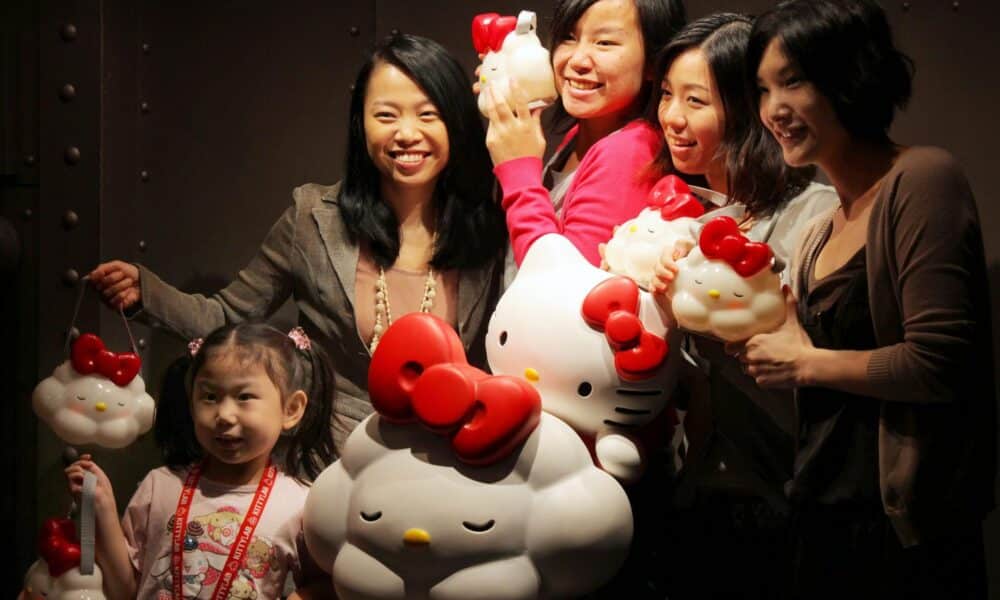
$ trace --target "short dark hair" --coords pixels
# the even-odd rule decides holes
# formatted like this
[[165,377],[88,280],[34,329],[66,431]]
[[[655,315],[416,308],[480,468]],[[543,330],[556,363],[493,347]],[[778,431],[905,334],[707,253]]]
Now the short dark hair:
[[498,258],[506,248],[507,232],[503,212],[493,197],[492,165],[485,143],[485,134],[469,79],[459,64],[438,42],[414,35],[398,34],[386,38],[367,58],[355,80],[350,103],[345,172],[338,198],[341,216],[353,243],[362,241],[368,244],[376,264],[382,267],[390,267],[397,258],[400,244],[397,218],[391,208],[381,197],[380,174],[368,153],[364,124],[364,102],[370,77],[377,64],[389,64],[398,68],[417,84],[439,111],[448,133],[450,151],[448,163],[439,176],[435,193],[436,243],[430,265],[438,269],[478,267]]
[[181,469],[205,457],[195,435],[190,403],[193,382],[208,357],[221,351],[234,352],[239,359],[261,364],[281,393],[283,400],[296,391],[303,390],[308,399],[304,415],[293,432],[279,440],[278,452],[283,454],[283,470],[289,475],[304,482],[312,480],[337,457],[332,433],[335,391],[335,374],[329,357],[319,344],[313,343],[309,349],[300,350],[288,335],[265,323],[248,321],[223,326],[207,336],[194,356],[186,354],[173,362],[168,368],[162,386],[154,424],[154,436],[166,465],[173,469]]
[[896,111],[905,107],[911,95],[914,66],[912,60],[896,48],[885,13],[877,3],[871,0],[787,0],[761,15],[754,24],[747,53],[748,77],[756,90],[756,73],[765,50],[772,40],[779,39],[787,58],[801,70],[803,78],[811,82],[831,103],[840,122],[852,136],[871,141],[885,141]]
[[[663,50],[657,60],[656,79],[658,87],[674,61],[682,54],[692,49],[700,49],[712,75],[722,104],[725,125],[718,153],[725,161],[730,202],[745,204],[749,213],[758,216],[769,214],[783,202],[802,191],[814,174],[814,168],[794,169],[788,167],[775,140],[758,119],[746,86],[745,55],[751,28],[751,18],[735,13],[716,13],[694,21],[683,28]],[[663,88],[657,87],[646,108],[646,118],[658,126],[658,111]],[[668,145],[664,145],[655,162],[659,172],[673,172],[673,167]]]
[[[646,69],[652,70],[658,53],[687,22],[686,10],[681,0],[631,0],[637,8],[645,56],[644,64]],[[556,0],[549,30],[549,49],[554,52],[556,47],[570,36],[577,22],[587,10],[599,0]],[[566,131],[575,121],[565,110],[560,100],[556,104],[551,122],[557,131]],[[659,82],[645,82],[640,92],[636,106],[641,110],[646,103],[653,89]]]

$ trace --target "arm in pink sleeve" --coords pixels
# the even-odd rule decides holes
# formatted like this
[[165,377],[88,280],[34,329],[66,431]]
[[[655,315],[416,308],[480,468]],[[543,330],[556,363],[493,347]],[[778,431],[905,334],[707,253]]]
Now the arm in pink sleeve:
[[528,249],[537,238],[548,233],[557,233],[561,230],[548,191],[542,183],[542,161],[534,157],[523,157],[504,162],[494,168],[494,172],[503,192],[502,205],[506,213],[507,224],[516,264],[520,265]]

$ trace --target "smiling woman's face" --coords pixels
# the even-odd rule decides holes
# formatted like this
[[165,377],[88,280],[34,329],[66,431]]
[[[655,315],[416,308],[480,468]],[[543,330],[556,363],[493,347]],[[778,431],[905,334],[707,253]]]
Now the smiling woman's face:
[[658,109],[658,117],[675,168],[683,174],[708,176],[710,180],[724,172],[724,159],[717,154],[725,128],[725,118],[724,109],[711,71],[702,51],[697,48],[692,48],[677,56],[671,64],[661,84],[662,94]]

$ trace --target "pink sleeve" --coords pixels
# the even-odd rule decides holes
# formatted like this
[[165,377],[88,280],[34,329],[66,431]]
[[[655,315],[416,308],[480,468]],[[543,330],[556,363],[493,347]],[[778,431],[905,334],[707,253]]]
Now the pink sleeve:
[[660,137],[652,127],[642,122],[633,122],[621,130],[608,136],[593,146],[583,158],[564,200],[562,218],[557,218],[548,193],[542,183],[542,162],[536,158],[521,158],[501,163],[494,171],[503,190],[503,206],[507,213],[507,222],[516,263],[520,265],[528,249],[537,237],[550,233],[561,233],[595,266],[600,263],[597,245],[609,241],[614,227],[638,214],[646,205],[646,197],[656,180],[644,173],[659,149]]
[[148,525],[153,495],[152,474],[148,474],[142,481],[126,507],[122,519],[122,527],[128,546],[129,556],[133,566],[138,572],[142,572],[142,566],[143,550],[147,543]]

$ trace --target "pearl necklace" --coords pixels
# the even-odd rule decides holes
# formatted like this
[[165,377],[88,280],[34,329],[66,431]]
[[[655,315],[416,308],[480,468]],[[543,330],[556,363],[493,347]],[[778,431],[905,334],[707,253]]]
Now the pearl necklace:
[[[384,269],[380,266],[379,275],[376,283],[375,306],[375,323],[373,329],[373,334],[369,349],[373,354],[384,331],[392,324],[392,315]],[[430,313],[436,294],[436,282],[434,270],[429,267],[425,285],[424,294],[421,302],[419,311],[423,313]]]

